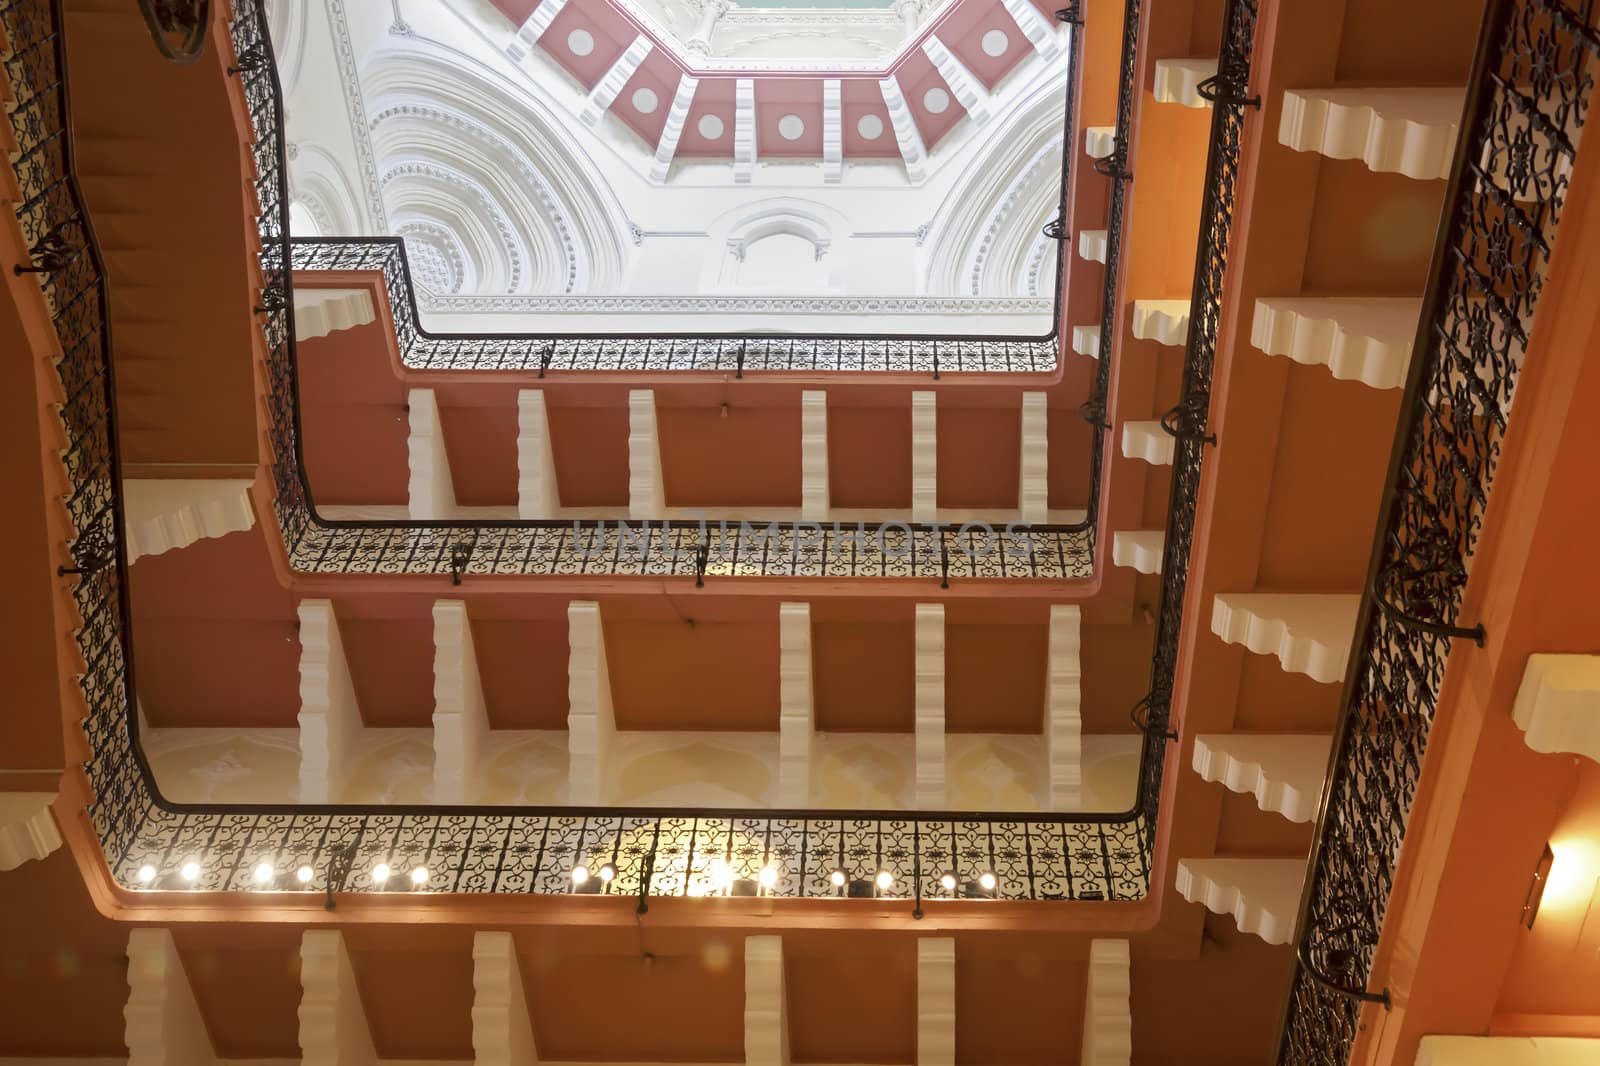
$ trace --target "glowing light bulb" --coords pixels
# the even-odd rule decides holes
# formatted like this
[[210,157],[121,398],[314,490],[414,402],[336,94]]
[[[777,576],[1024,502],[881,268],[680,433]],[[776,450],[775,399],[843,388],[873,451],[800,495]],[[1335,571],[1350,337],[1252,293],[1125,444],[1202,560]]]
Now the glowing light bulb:
[[579,885],[585,884],[589,879],[590,873],[587,867],[583,865],[574,866],[571,877],[574,884]]
[[315,875],[314,869],[308,865],[302,865],[296,871],[296,880],[302,884],[309,884],[313,879]]
[[890,871],[886,870],[882,870],[876,875],[875,882],[877,886],[880,890],[887,890],[893,885],[894,877]]
[[254,868],[253,877],[255,883],[264,885],[271,882],[274,876],[275,871],[272,863],[263,861]]
[[184,863],[180,870],[180,875],[185,881],[192,882],[196,881],[200,874],[200,867],[198,863],[191,860],[191,861]]
[[428,882],[430,874],[427,868],[423,866],[418,866],[413,868],[410,874],[411,882],[416,886],[423,886]]
[[992,872],[984,871],[979,878],[979,885],[985,891],[990,891],[994,890],[997,884],[997,878]]
[[614,879],[616,875],[616,869],[609,863],[601,866],[598,872],[601,881],[608,883]]
[[766,866],[759,872],[759,882],[764,887],[770,889],[776,886],[779,880],[779,872],[774,866]]
[[139,882],[147,884],[153,882],[157,875],[157,871],[155,867],[147,864],[140,867],[137,875]]
[[372,881],[377,884],[382,884],[387,882],[392,873],[391,869],[388,864],[379,862],[373,869],[371,873]]
[[846,874],[841,870],[834,870],[830,875],[830,881],[834,887],[843,887],[847,879]]
[[940,877],[939,883],[944,890],[948,892],[953,892],[956,888],[957,884],[957,880],[954,875],[947,873]]
[[726,888],[731,885],[734,879],[734,872],[725,860],[719,858],[714,860],[709,864],[708,871],[715,885],[719,888]]

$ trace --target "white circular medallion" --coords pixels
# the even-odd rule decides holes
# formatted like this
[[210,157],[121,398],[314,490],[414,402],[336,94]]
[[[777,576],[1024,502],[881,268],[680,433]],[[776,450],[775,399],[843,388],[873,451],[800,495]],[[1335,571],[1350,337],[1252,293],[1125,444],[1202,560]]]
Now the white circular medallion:
[[926,110],[934,115],[942,113],[949,107],[950,97],[945,90],[937,88],[928,89],[923,98],[923,103]]
[[722,119],[715,115],[708,114],[703,116],[698,120],[697,129],[701,136],[708,140],[718,140],[724,135],[724,124]]
[[650,114],[657,110],[659,103],[658,95],[651,89],[647,87],[642,87],[635,90],[631,97],[633,108],[643,114]]
[[1007,34],[1001,29],[991,29],[982,36],[980,44],[983,52],[990,57],[998,57],[1003,55],[1009,47],[1009,40]]
[[591,33],[581,28],[572,30],[567,37],[567,45],[570,52],[575,55],[581,57],[587,56],[594,51],[594,39]]
[[862,138],[868,140],[876,140],[884,133],[884,121],[876,114],[868,114],[863,116],[858,120],[857,131]]
[[792,114],[782,116],[778,123],[778,132],[785,139],[791,141],[799,139],[803,134],[805,130],[804,122],[800,116]]

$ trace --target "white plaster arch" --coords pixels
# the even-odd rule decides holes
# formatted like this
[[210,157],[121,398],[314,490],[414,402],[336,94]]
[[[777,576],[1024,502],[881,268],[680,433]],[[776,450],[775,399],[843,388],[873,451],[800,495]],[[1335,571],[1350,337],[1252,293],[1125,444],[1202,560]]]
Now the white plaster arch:
[[846,274],[848,266],[848,242],[840,240],[850,233],[848,220],[840,211],[817,202],[795,197],[774,197],[740,206],[717,217],[708,228],[712,248],[723,249],[721,256],[708,256],[702,266],[700,292],[711,292],[726,286],[738,276],[737,265],[742,263],[749,248],[766,238],[783,235],[800,238],[812,247],[813,263],[822,264],[815,274],[820,291],[832,291]]
[[306,6],[312,0],[265,0],[269,32],[285,98],[297,87],[305,56],[307,20]]
[[457,238],[466,256],[473,262],[476,276],[485,290],[507,293],[538,291],[538,279],[529,264],[547,260],[554,255],[539,256],[529,248],[538,242],[516,228],[492,192],[467,175],[447,165],[431,160],[414,159],[396,163],[382,171],[380,179],[393,223],[408,218],[425,218],[450,231]]
[[297,144],[289,166],[290,199],[302,203],[318,224],[324,234],[349,234],[365,231],[363,200],[345,169],[331,153],[316,145]]

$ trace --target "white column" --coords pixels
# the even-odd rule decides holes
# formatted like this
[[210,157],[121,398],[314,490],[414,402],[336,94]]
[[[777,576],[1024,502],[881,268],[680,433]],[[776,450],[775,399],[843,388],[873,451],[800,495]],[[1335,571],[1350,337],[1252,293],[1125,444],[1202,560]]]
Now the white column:
[[912,494],[912,521],[918,523],[931,523],[937,519],[937,420],[936,393],[931,391],[914,391],[912,395]]
[[666,181],[694,99],[699,80],[687,74],[682,74],[661,135],[657,144],[650,172],[651,180],[658,183]]
[[544,392],[537,389],[518,390],[518,517],[522,519],[552,519],[561,505],[554,462],[553,449]]
[[939,604],[917,604],[915,610],[915,729],[916,801],[919,809],[942,809],[946,802],[945,715],[945,647],[944,606]]
[[822,390],[806,390],[801,393],[802,473],[802,491],[801,516],[803,520],[822,522],[830,516],[830,505],[826,391]]
[[1285,944],[1292,936],[1297,916],[1306,867],[1305,859],[1246,858],[1206,858],[1179,860],[1175,890],[1187,900],[1201,903],[1214,913],[1232,916],[1241,932],[1258,936],[1270,944]]
[[1525,732],[1524,740],[1530,749],[1543,753],[1563,752],[1581,755],[1600,762],[1600,655],[1566,654],[1534,654],[1529,656],[1513,707],[1513,722]]
[[124,1011],[126,1045],[129,1051],[128,1066],[204,1066],[217,1062],[207,1030],[170,931],[164,928],[137,928],[130,931],[127,947],[129,996]]
[[409,422],[408,449],[409,476],[408,489],[409,516],[416,520],[440,519],[453,517],[456,505],[452,477],[434,390],[412,388],[408,394]]
[[1051,605],[1048,634],[1048,667],[1045,720],[1045,742],[1050,810],[1077,811],[1082,805],[1081,636],[1081,609],[1075,605]]
[[472,794],[489,738],[489,723],[471,629],[464,601],[445,600],[433,604],[434,646],[434,710],[432,718],[434,737],[433,803],[442,804],[465,804],[472,801]]
[[12,870],[28,861],[46,858],[64,842],[50,810],[56,794],[39,792],[0,793],[0,872]]
[[367,1019],[341,932],[330,929],[309,929],[302,934],[300,974],[303,995],[299,1007],[299,1039],[302,1055],[301,1066],[376,1066],[377,1058]]
[[1285,671],[1307,674],[1319,682],[1333,684],[1342,683],[1353,642],[1360,601],[1356,594],[1218,593],[1213,602],[1212,631],[1226,643],[1241,644],[1254,653],[1276,655]]
[[747,1066],[789,1066],[790,1057],[782,944],[781,937],[774,935],[745,937],[745,1007],[744,1011],[745,1059]]
[[843,165],[842,120],[842,84],[840,79],[831,78],[823,80],[823,178],[825,183],[838,183],[842,181]]
[[973,122],[980,124],[987,122],[990,117],[988,106],[988,91],[963,63],[935,35],[930,35],[922,41],[922,49],[946,84]]
[[1233,792],[1254,795],[1261,810],[1279,813],[1292,822],[1307,823],[1316,818],[1331,746],[1330,735],[1205,734],[1196,736],[1192,762],[1193,769],[1206,781],[1219,782]]
[[1002,0],[1003,5],[1021,31],[1039,53],[1047,58],[1053,57],[1060,50],[1061,40],[1053,26],[1030,0]]
[[1284,96],[1278,141],[1292,149],[1317,153],[1335,159],[1359,159],[1372,171],[1398,173],[1420,180],[1449,178],[1465,92],[1463,88],[1403,88],[1287,89]]
[[778,806],[784,808],[810,807],[811,769],[815,746],[812,643],[810,610],[808,603],[781,603],[779,609],[780,635],[780,714]]
[[1080,1066],[1130,1066],[1132,1041],[1130,953],[1129,942],[1124,939],[1096,939],[1091,941]]
[[315,288],[296,285],[293,296],[295,337],[297,342],[319,338],[334,332],[372,323],[377,317],[370,290],[365,288]]
[[956,981],[955,966],[956,947],[954,938],[921,937],[917,941],[917,1066],[955,1066]]
[[664,517],[665,504],[657,423],[653,390],[635,390],[629,391],[629,517],[635,519],[658,519]]
[[520,61],[522,57],[530,52],[566,4],[568,0],[540,0],[506,48],[507,55],[514,61]]
[[568,608],[569,640],[569,713],[568,717],[569,781],[568,803],[572,805],[598,805],[601,801],[608,752],[615,727],[601,616],[598,604],[590,601],[572,601]]
[[303,600],[298,608],[300,652],[300,708],[298,714],[299,776],[299,803],[306,804],[332,803],[338,800],[339,789],[346,776],[346,762],[356,746],[363,724],[331,600]]
[[927,153],[921,135],[897,78],[893,74],[879,81],[881,91],[901,153],[907,180],[914,183],[921,182],[925,175],[924,165]]
[[592,128],[597,126],[618,95],[651,51],[653,46],[649,38],[641,34],[618,57],[591,90],[579,117],[584,124]]
[[757,144],[754,87],[754,80],[749,78],[736,79],[734,142],[733,140],[734,179],[735,183],[748,183],[752,181],[758,148]]
[[1019,487],[1019,516],[1022,523],[1033,525],[1046,523],[1048,519],[1048,421],[1047,394],[1043,392],[1024,392],[1022,397]]
[[251,481],[247,479],[210,480],[204,479],[132,479],[123,482],[127,555],[130,563],[141,557],[186,547],[202,539],[215,538],[252,528],[256,518],[249,494]]
[[474,980],[474,998],[472,1010],[472,1036],[476,1066],[528,1066],[539,1061],[519,964],[512,935],[502,931],[480,931],[475,934],[473,946]]
[[1575,1037],[1545,1036],[1541,1037],[1428,1035],[1421,1037],[1414,1066],[1591,1066],[1600,1060],[1600,1039]]

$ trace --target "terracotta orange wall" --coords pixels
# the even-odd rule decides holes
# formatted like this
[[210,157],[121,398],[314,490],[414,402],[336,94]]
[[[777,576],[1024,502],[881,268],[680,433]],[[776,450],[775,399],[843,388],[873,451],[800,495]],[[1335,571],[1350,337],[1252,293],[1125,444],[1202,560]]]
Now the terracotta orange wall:
[[891,407],[831,406],[828,412],[829,488],[833,505],[842,508],[909,508],[911,501],[911,410],[907,405]]
[[719,407],[666,407],[658,402],[656,414],[667,503],[671,506],[745,506],[798,507],[800,502],[800,413],[798,407],[784,409],[728,407],[725,412]]
[[628,454],[629,416],[625,406],[607,408],[587,407],[568,407],[552,402],[547,407],[555,466],[562,504],[568,507],[599,506],[628,506],[629,459]]
[[568,709],[568,680],[569,646],[566,622],[473,617],[470,623],[491,727],[497,729],[565,729]]
[[685,620],[679,623],[605,621],[604,629],[616,725],[620,729],[776,730],[778,722],[778,629],[776,616],[765,622],[726,623]]
[[1034,625],[952,625],[947,623],[945,631],[945,730],[952,733],[1005,733],[1038,734],[1042,729],[1048,655],[1046,627]]
[[812,629],[814,714],[818,731],[909,732],[914,724],[914,672],[915,638],[914,624],[909,617],[897,622],[825,622],[814,618]]
[[938,504],[944,507],[971,508],[1015,508],[1018,504],[1021,419],[1020,410],[949,409],[938,412],[937,439]]

